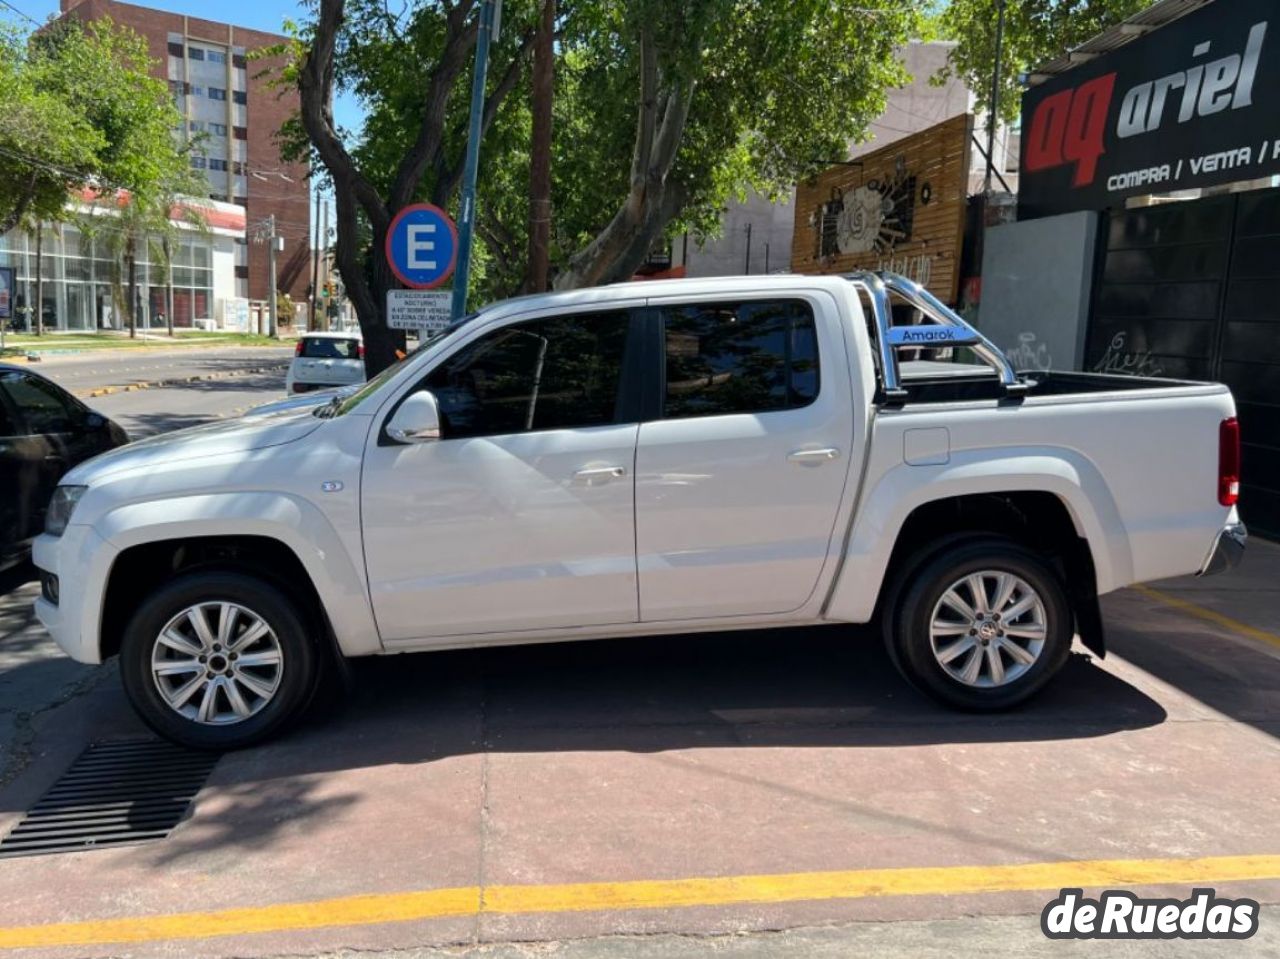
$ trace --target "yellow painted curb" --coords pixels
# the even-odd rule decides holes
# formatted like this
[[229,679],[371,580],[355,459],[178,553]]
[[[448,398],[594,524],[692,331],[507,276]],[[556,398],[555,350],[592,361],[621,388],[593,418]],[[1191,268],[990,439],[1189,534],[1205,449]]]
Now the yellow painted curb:
[[1240,635],[1280,649],[1280,635],[1248,625],[1227,615],[1149,586],[1140,585],[1133,587],[1136,592],[1205,621],[1232,631]]
[[945,895],[1080,888],[1129,887],[1160,884],[1191,885],[1280,878],[1280,854],[1180,859],[1070,861],[1011,865],[905,868],[545,885],[472,886],[356,896],[214,911],[143,916],[0,928],[0,949],[99,945],[203,938],[413,921],[482,914],[536,914],[841,900],[912,895]]

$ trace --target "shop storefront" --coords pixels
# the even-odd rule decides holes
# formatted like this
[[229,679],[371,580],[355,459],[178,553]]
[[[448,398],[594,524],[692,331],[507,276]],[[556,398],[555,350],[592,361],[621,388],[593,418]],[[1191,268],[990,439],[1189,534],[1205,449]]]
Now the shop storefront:
[[[983,323],[1027,365],[1067,366],[1123,374],[1220,380],[1231,386],[1239,408],[1244,446],[1242,509],[1251,527],[1280,534],[1280,9],[1274,0],[1216,0],[1193,7],[1184,0],[1165,0],[1043,70],[1022,101],[1023,137],[1017,223],[993,230],[984,264]],[[1070,273],[1077,302],[1056,304],[1043,317],[1032,314],[1024,291],[1033,278],[1055,268]],[[1070,230],[1079,230],[1079,245],[1045,263],[1038,252]],[[1022,299],[1000,292],[1021,285]]]

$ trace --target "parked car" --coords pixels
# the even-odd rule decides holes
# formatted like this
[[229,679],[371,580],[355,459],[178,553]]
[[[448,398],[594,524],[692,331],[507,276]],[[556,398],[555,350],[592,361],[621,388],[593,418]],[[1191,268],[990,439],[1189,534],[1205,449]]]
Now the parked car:
[[[1240,450],[1231,392],[1216,384],[1052,371],[1021,378],[993,345],[919,286],[889,273],[842,276],[765,276],[650,282],[527,297],[492,306],[348,395],[312,407],[198,427],[110,453],[72,471],[58,489],[34,557],[47,585],[37,615],[70,657],[92,664],[118,654],[124,687],[140,716],[161,735],[195,747],[226,749],[266,739],[302,713],[323,669],[345,657],[512,643],[877,621],[897,668],[916,686],[951,706],[985,711],[1010,707],[1041,689],[1065,662],[1075,633],[1099,656],[1106,650],[1098,596],[1136,582],[1224,568],[1237,560],[1246,536],[1236,510]],[[898,361],[898,349],[946,348],[962,362]],[[894,327],[892,301],[911,302],[929,322]]]
[[293,359],[286,376],[286,394],[292,395],[361,382],[365,380],[364,349],[360,333],[331,332],[313,332],[298,338]]
[[129,442],[125,431],[112,421],[95,412],[53,382],[23,366],[0,364],[0,568],[7,568],[28,558],[32,541],[44,529],[45,509],[63,473],[90,457]]

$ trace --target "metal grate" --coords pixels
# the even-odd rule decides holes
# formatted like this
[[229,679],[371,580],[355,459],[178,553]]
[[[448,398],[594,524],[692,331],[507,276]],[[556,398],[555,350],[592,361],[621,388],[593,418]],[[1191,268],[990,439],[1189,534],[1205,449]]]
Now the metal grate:
[[219,755],[189,751],[158,739],[92,743],[0,844],[0,859],[141,843],[162,839],[178,824],[217,763]]

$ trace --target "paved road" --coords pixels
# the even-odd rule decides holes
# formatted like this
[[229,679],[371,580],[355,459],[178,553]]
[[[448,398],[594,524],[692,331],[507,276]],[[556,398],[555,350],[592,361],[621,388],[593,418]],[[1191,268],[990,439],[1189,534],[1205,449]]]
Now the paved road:
[[195,425],[214,419],[238,415],[253,406],[285,398],[283,365],[280,372],[236,376],[169,387],[117,393],[85,400],[90,406],[121,424],[134,439]]
[[105,386],[121,386],[142,381],[148,382],[214,374],[232,374],[249,367],[260,367],[272,363],[287,364],[292,354],[291,348],[287,345],[280,347],[241,347],[210,350],[149,348],[109,350],[63,356],[47,357],[33,367],[74,393]]

